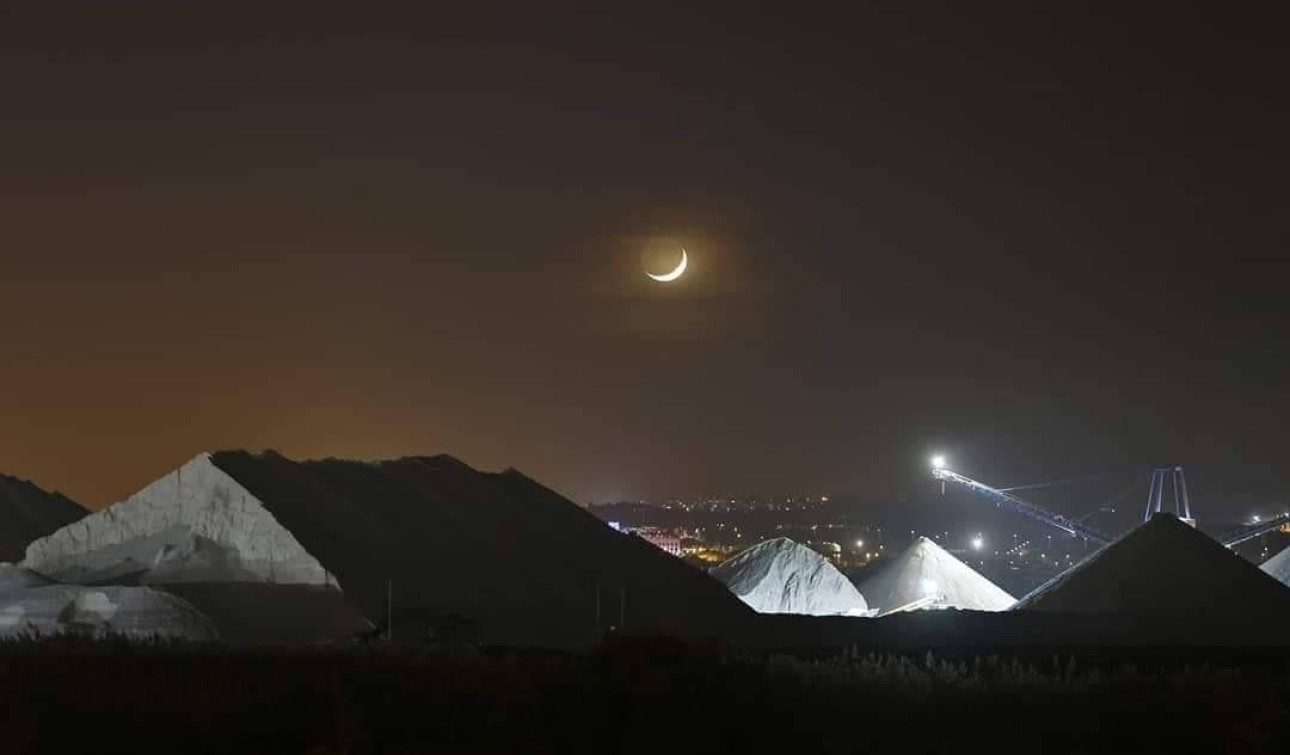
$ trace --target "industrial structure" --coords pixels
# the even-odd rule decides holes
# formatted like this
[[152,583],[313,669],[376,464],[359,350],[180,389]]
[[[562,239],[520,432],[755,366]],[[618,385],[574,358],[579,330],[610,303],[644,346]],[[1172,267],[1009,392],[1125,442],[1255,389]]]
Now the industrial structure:
[[942,482],[942,493],[946,482],[952,482],[963,485],[970,490],[991,500],[999,507],[1009,509],[1035,520],[1057,528],[1072,536],[1081,538],[1099,545],[1104,545],[1110,542],[1110,537],[1073,519],[1054,513],[1023,500],[1011,494],[948,469],[944,456],[937,456],[932,458],[932,472],[934,477]]
[[[1063,531],[1070,535],[1101,546],[1109,544],[1113,538],[1075,519],[1051,512],[1003,490],[990,486],[949,469],[945,457],[938,455],[931,458],[932,476],[942,482],[942,494],[946,482],[956,483],[992,501],[1001,508],[1007,508],[1035,520]],[[1172,492],[1174,512],[1178,519],[1195,528],[1196,520],[1192,516],[1183,466],[1155,468],[1151,472],[1144,522],[1150,521],[1154,514],[1163,512],[1167,489]],[[1290,525],[1290,512],[1263,521],[1256,517],[1253,523],[1225,535],[1218,542],[1229,548]]]

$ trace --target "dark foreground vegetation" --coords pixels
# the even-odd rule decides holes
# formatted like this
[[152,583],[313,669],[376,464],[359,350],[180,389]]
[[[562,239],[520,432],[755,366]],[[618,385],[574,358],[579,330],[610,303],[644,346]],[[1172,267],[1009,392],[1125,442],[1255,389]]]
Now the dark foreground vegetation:
[[303,652],[233,651],[218,647],[64,639],[0,643],[0,734],[3,752],[364,753],[660,752],[827,753],[874,752],[1023,752],[1027,753],[1180,752],[1279,753],[1290,751],[1290,660],[1277,656],[1206,661],[1200,652],[1187,659],[1086,662],[1071,656],[1021,660],[984,655],[941,659],[933,654],[866,654],[854,651],[828,658],[725,651],[713,645],[654,638],[617,638],[588,655],[491,650],[447,653],[395,647]]

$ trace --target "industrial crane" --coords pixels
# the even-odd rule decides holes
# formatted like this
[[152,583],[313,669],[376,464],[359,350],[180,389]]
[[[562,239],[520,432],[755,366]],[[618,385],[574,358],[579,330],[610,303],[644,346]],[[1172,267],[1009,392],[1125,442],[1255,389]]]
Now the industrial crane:
[[1221,541],[1226,546],[1230,548],[1273,531],[1290,525],[1290,514],[1283,514],[1267,520],[1258,520],[1252,524],[1237,530],[1225,536]]
[[1048,511],[1008,493],[962,475],[949,469],[943,456],[937,456],[932,458],[932,472],[934,477],[943,483],[947,481],[963,485],[972,491],[992,500],[1001,507],[1005,507],[1031,518],[1062,530],[1072,536],[1081,538],[1099,545],[1104,545],[1110,542],[1110,537],[1078,521]]
[[[1008,508],[1031,518],[1098,545],[1107,545],[1112,538],[1076,520],[1053,513],[1010,494],[948,469],[945,457],[937,455],[931,459],[933,476],[942,482],[942,492],[946,481],[961,484],[970,490],[995,502],[999,506]],[[1182,522],[1195,526],[1195,520],[1192,516],[1183,468],[1175,466],[1152,469],[1144,521],[1163,511],[1166,488],[1172,488],[1175,513]],[[1227,534],[1218,541],[1229,548],[1290,525],[1290,512],[1265,520],[1256,519],[1254,523]]]

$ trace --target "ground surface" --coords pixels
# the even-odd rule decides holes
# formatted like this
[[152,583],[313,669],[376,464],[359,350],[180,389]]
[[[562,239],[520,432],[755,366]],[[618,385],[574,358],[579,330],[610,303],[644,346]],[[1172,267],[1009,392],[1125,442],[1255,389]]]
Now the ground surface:
[[0,645],[0,704],[6,753],[47,752],[639,752],[1059,752],[1285,752],[1290,745],[1290,658],[1274,656],[1207,662],[1203,657],[1133,665],[1066,657],[1018,661],[987,656],[942,661],[933,655],[853,655],[811,660],[724,652],[714,646],[640,638],[618,641],[589,654],[494,652],[452,656],[409,650],[275,653],[92,644],[65,640],[45,645]]

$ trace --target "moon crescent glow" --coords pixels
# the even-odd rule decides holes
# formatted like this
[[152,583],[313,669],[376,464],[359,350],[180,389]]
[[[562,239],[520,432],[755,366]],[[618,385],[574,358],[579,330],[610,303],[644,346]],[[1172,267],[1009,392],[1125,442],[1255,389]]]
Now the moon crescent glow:
[[648,277],[658,282],[671,282],[680,278],[686,270],[688,265],[688,254],[682,246],[682,257],[676,268],[667,273],[659,275],[647,272]]

